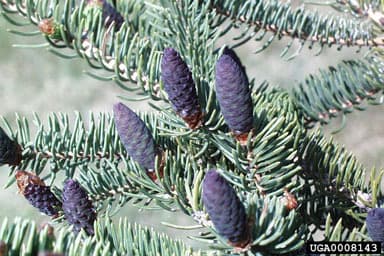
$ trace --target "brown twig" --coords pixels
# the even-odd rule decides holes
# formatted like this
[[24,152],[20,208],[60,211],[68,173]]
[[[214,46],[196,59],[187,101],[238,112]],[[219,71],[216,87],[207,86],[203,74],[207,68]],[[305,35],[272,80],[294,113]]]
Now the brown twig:
[[[53,157],[58,158],[62,160],[72,159],[74,158],[87,159],[91,159],[92,156],[89,154],[84,155],[84,152],[80,152],[75,155],[73,152],[61,153],[62,152],[53,154],[52,152],[48,151],[40,151],[42,152],[37,151],[33,151],[28,153],[34,156],[35,156],[39,154],[39,157],[48,159],[55,158]],[[94,153],[96,154],[93,156],[100,160],[106,158],[110,158],[110,154],[107,152],[105,153],[99,152]],[[114,153],[114,157],[118,159],[122,159],[124,157],[120,154]]]

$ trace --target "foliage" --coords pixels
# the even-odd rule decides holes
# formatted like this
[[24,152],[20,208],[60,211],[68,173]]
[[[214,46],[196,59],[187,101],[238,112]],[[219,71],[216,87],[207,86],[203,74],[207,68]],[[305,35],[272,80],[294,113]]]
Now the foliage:
[[[382,104],[383,76],[383,44],[381,19],[384,6],[378,1],[326,1],[335,10],[335,14],[325,15],[303,5],[294,8],[289,1],[265,0],[252,1],[212,0],[208,1],[166,0],[108,1],[108,13],[104,8],[101,0],[76,1],[36,0],[0,0],[1,16],[15,27],[11,32],[24,36],[42,35],[46,42],[39,45],[25,45],[21,47],[45,47],[54,54],[67,59],[80,58],[90,65],[89,76],[105,81],[114,81],[122,90],[121,98],[125,100],[151,99],[161,104],[150,103],[154,110],[150,112],[135,111],[147,127],[161,153],[156,155],[154,170],[158,179],[151,179],[146,168],[129,156],[119,136],[113,116],[109,113],[90,114],[87,124],[79,112],[72,119],[68,114],[52,113],[45,124],[37,113],[32,120],[16,115],[16,127],[12,127],[4,117],[2,126],[10,137],[22,147],[22,161],[18,166],[10,166],[10,177],[7,186],[14,186],[15,170],[31,170],[48,184],[56,196],[61,199],[63,178],[77,180],[86,191],[98,214],[94,227],[95,236],[88,236],[82,231],[76,236],[68,228],[59,227],[55,236],[49,235],[47,228],[37,232],[34,222],[19,219],[10,225],[6,220],[0,228],[0,239],[10,255],[29,255],[46,250],[71,255],[176,255],[224,254],[269,255],[275,254],[298,255],[303,253],[305,240],[312,240],[315,232],[322,232],[324,241],[369,241],[364,225],[367,209],[379,206],[383,171],[373,169],[366,181],[368,173],[352,154],[313,127],[330,123],[332,117],[349,113],[355,109],[363,110],[362,103]],[[361,59],[351,59],[307,77],[290,90],[270,86],[267,82],[257,85],[251,79],[249,84],[253,115],[253,126],[242,142],[237,141],[223,118],[217,98],[224,98],[231,94],[227,92],[216,98],[215,79],[215,65],[220,56],[230,48],[235,49],[250,40],[262,41],[256,53],[266,49],[275,39],[291,38],[280,56],[288,60],[297,56],[305,45],[321,54],[324,47],[357,47],[367,54]],[[202,184],[206,172],[213,167],[234,189],[246,209],[250,234],[249,244],[239,248],[220,237],[205,210],[202,198]],[[210,250],[192,249],[182,243],[135,224],[128,224],[127,219],[119,220],[117,225],[112,224],[111,216],[129,203],[149,210],[154,208],[172,212],[180,210],[198,223],[197,227],[206,229],[193,239],[208,243]],[[175,49],[186,64],[177,64],[191,72],[198,99],[193,102],[203,110],[202,126],[191,128],[171,109],[160,73],[163,50],[168,47]],[[236,34],[228,46],[218,46],[218,40],[231,32]],[[128,98],[123,94],[128,91],[137,93],[137,98]],[[60,217],[53,220],[59,226],[63,226],[64,218]],[[294,42],[299,42],[299,47],[293,51]],[[188,83],[194,85],[188,75]],[[31,134],[32,124],[36,131]]]

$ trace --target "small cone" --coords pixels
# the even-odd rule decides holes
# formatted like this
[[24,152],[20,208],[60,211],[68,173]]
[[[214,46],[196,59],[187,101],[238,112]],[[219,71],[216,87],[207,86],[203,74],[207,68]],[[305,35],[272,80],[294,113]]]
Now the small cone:
[[225,48],[222,56],[218,60],[216,64],[216,91],[217,99],[219,103],[221,111],[228,126],[232,131],[237,139],[244,145],[246,144],[247,135],[251,130],[253,126],[253,109],[250,89],[248,79],[245,70],[235,52],[227,48]]
[[17,166],[21,163],[22,157],[22,153],[21,146],[16,142],[10,139],[2,128],[0,126],[0,165],[5,164],[7,164],[13,166]]
[[154,171],[155,167],[155,159],[156,155],[161,155],[155,144],[155,142],[149,130],[143,121],[130,109],[122,103],[118,103],[113,106],[114,119],[117,130],[121,141],[128,153],[134,161],[138,162],[142,168],[146,169],[147,173],[151,178],[152,180],[156,180],[157,178]]
[[78,182],[72,179],[65,180],[63,191],[63,207],[64,215],[67,220],[73,227],[76,234],[82,229],[89,235],[94,235],[94,229],[93,225],[96,219],[96,212],[93,207],[92,202],[88,198],[86,191],[82,188]]
[[45,186],[44,182],[40,178],[33,174],[28,172],[22,171],[16,171],[16,178],[17,184],[19,188],[19,192],[24,195],[24,196],[29,202],[33,206],[43,213],[54,218],[58,217],[62,207],[61,202],[57,198],[51,191],[49,186]]
[[169,100],[170,100],[175,111],[188,125],[192,129],[198,129],[202,124],[203,115],[198,99],[194,81],[193,80],[192,75],[187,65],[180,56],[178,52],[172,48],[166,48],[162,59],[161,68],[162,69],[161,78],[164,84],[164,88],[168,95]]
[[249,244],[250,238],[248,228],[248,224],[244,206],[237,196],[235,191],[220,174],[213,170],[209,170],[205,176],[203,183],[203,191],[202,195],[203,203],[216,230],[219,235],[227,239],[229,244],[235,247],[244,248]]
[[115,26],[115,30],[119,30],[123,24],[124,20],[123,16],[117,11],[115,7],[106,1],[104,0],[88,0],[87,2],[88,6],[92,6],[99,7],[102,9],[102,19],[104,23],[105,28],[108,28],[114,22]]
[[384,247],[384,208],[372,208],[368,213],[366,220],[366,224],[368,233],[372,240],[376,242],[381,242],[382,246],[383,249]]

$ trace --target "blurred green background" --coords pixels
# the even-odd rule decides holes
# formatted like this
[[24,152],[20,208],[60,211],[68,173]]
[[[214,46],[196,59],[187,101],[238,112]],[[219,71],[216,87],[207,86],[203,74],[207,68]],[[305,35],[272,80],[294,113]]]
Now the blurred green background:
[[[101,82],[84,74],[83,70],[91,70],[81,59],[70,60],[62,59],[50,53],[45,49],[25,49],[12,47],[13,44],[42,43],[42,37],[27,38],[14,35],[6,31],[10,26],[0,17],[0,115],[4,116],[9,120],[14,121],[15,112],[30,119],[34,110],[44,121],[50,112],[66,112],[71,114],[75,111],[79,111],[86,116],[89,111],[97,112],[104,111],[110,112],[113,104],[119,100],[117,95],[128,95],[113,83]],[[308,73],[316,73],[318,69],[337,64],[340,60],[361,57],[363,53],[356,53],[357,48],[345,49],[339,53],[335,47],[326,50],[319,56],[315,56],[315,51],[309,51],[306,47],[298,57],[288,62],[281,59],[279,55],[288,40],[277,41],[261,54],[251,54],[262,44],[258,42],[250,42],[237,51],[247,70],[248,76],[255,79],[257,85],[266,79],[273,86],[279,86],[287,88],[294,86],[297,81],[302,81]],[[334,136],[336,141],[346,146],[348,150],[352,151],[367,168],[384,166],[384,106],[367,107],[368,111],[362,112],[357,111],[347,116],[347,123],[345,128],[339,133]],[[164,231],[174,237],[186,239],[186,232],[170,230],[159,224],[162,220],[176,224],[194,224],[191,220],[180,213],[175,214],[161,211],[141,211],[136,207],[128,205],[118,215],[127,216],[133,222],[138,222]],[[16,185],[9,188],[0,190],[0,218],[20,216],[28,217],[42,222],[50,220],[40,214],[17,192]],[[341,126],[341,119],[335,119],[332,124],[324,128],[327,135]],[[0,166],[0,184],[3,188],[8,178],[8,169]],[[147,104],[127,102],[133,109],[149,109]],[[227,38],[220,40],[218,46],[231,41]]]

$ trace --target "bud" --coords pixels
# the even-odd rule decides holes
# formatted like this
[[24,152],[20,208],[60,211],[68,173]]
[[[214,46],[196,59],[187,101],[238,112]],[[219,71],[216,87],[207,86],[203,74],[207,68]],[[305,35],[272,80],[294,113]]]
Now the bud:
[[21,171],[16,171],[16,178],[17,184],[19,188],[19,192],[24,195],[24,196],[29,202],[33,206],[43,213],[54,218],[58,217],[62,206],[61,202],[57,198],[51,191],[49,186],[45,186],[44,182],[40,178],[33,174],[29,172]]
[[247,137],[253,126],[253,109],[250,89],[248,79],[245,70],[235,52],[227,48],[225,48],[222,56],[218,60],[216,64],[216,93],[221,111],[227,124],[234,134],[237,140],[239,140],[242,145],[246,144]]
[[188,125],[191,129],[195,129],[201,126],[203,115],[199,104],[195,86],[191,73],[186,64],[175,49],[171,48],[166,48],[162,59],[161,68],[161,77],[164,84],[164,88],[167,93],[170,100],[175,111]]
[[49,36],[54,39],[60,40],[62,39],[59,26],[61,26],[55,22],[53,18],[49,18],[47,19],[43,19],[39,22],[38,26],[40,31],[47,36]]
[[131,158],[139,163],[141,167],[146,169],[149,175],[152,179],[157,180],[154,174],[155,162],[155,158],[159,151],[156,148],[154,140],[149,130],[143,121],[128,107],[121,103],[116,103],[113,108],[115,125],[119,135],[121,141]]
[[382,244],[382,248],[384,248],[384,208],[372,208],[368,213],[366,220],[366,224],[368,233],[372,240],[376,242],[381,242]]
[[20,163],[22,159],[22,153],[21,146],[16,142],[10,139],[2,128],[0,126],[0,165],[3,164],[7,164],[13,166],[18,166]]
[[281,201],[285,206],[288,211],[290,211],[296,209],[298,207],[298,203],[296,198],[293,194],[288,191],[288,189],[285,189],[284,194],[284,196]]
[[47,235],[50,237],[54,237],[54,227],[48,223],[46,221],[45,223],[41,223],[39,226],[38,230],[39,232],[43,232],[46,227],[47,230]]
[[213,170],[209,170],[205,176],[203,183],[203,190],[202,195],[203,203],[210,217],[218,234],[228,240],[228,243],[235,247],[245,248],[249,244],[250,238],[248,228],[247,218],[244,206],[237,196],[235,191],[220,174]]
[[69,179],[64,182],[63,193],[62,195],[63,199],[63,207],[64,215],[67,220],[74,228],[74,232],[77,233],[82,229],[89,235],[94,235],[94,229],[93,225],[96,218],[96,212],[93,207],[92,202],[88,198],[86,191],[82,188],[78,182],[72,179]]
[[7,256],[8,254],[8,247],[6,243],[4,241],[0,240],[0,256]]

